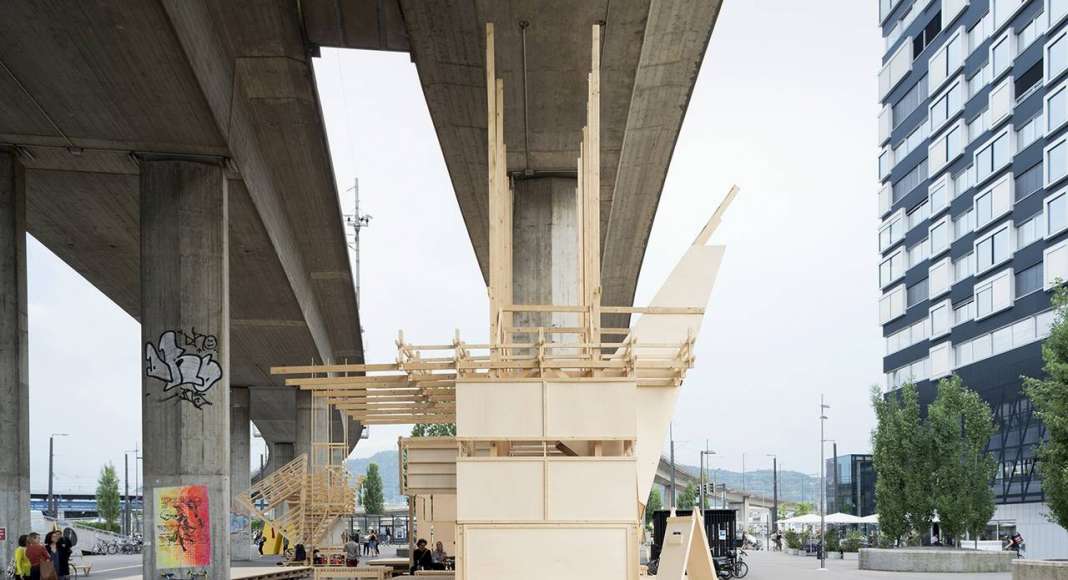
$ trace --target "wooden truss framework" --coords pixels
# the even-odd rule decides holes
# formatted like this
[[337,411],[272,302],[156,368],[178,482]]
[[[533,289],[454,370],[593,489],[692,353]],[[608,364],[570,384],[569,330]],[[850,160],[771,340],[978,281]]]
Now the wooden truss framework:
[[[456,418],[455,381],[494,380],[505,378],[634,378],[640,386],[679,386],[694,362],[694,335],[679,342],[643,342],[631,336],[631,328],[601,328],[601,316],[611,314],[654,316],[703,315],[703,308],[605,306],[601,304],[599,207],[600,177],[600,25],[593,26],[591,49],[592,69],[588,76],[587,126],[583,128],[576,191],[579,303],[558,305],[512,303],[512,216],[513,194],[506,172],[506,149],[503,136],[503,81],[495,76],[493,23],[486,24],[487,135],[490,224],[490,276],[488,290],[490,309],[490,342],[466,343],[457,332],[451,342],[440,344],[415,344],[407,342],[402,331],[396,340],[397,356],[395,362],[374,364],[332,364],[273,367],[271,373],[288,376],[286,385],[313,392],[343,413],[367,425],[454,422]],[[567,314],[579,318],[577,326],[514,326],[512,320],[515,313]],[[734,187],[694,243],[705,243],[738,190]],[[605,337],[625,337],[608,342]]]
[[301,544],[312,546],[319,545],[338,518],[350,515],[356,508],[356,493],[343,462],[351,452],[347,444],[330,442],[330,405],[324,397],[312,396],[311,445],[310,455],[305,452],[251,486],[248,491],[234,498],[239,508],[247,514],[261,518],[287,538],[292,545]]

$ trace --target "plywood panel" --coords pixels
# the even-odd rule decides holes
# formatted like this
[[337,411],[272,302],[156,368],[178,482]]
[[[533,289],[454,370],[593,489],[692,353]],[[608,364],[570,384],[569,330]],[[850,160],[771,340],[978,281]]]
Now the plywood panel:
[[449,463],[454,462],[458,454],[457,447],[454,446],[450,448],[421,448],[407,447],[407,461],[410,466],[415,463]]
[[459,437],[540,437],[542,433],[542,384],[537,382],[499,383],[456,383],[457,428]]
[[[652,486],[662,447],[679,392],[678,388],[648,387],[637,389],[637,412],[638,500],[644,502]],[[650,305],[669,307],[706,307],[724,254],[725,246],[691,246],[659,290]],[[690,336],[697,336],[703,319],[703,315],[642,315],[637,322],[631,336],[639,342],[662,343],[686,340]],[[640,347],[636,352],[641,356]]]
[[[465,564],[467,580],[627,580],[630,560],[628,553],[628,528],[499,528],[466,526],[465,531]],[[525,557],[536,558],[537,565],[521,565]]]
[[590,460],[567,459],[549,461],[549,519],[560,521],[618,521],[637,522],[636,481],[635,461],[610,459]]
[[444,490],[451,490],[456,488],[456,476],[452,474],[432,475],[415,475],[409,474],[405,491],[411,494],[418,494]]
[[636,384],[623,382],[572,382],[562,383],[546,382],[547,437],[585,437],[591,439],[614,437],[634,437],[636,430]]
[[540,458],[532,461],[508,459],[495,461],[473,460],[461,460],[457,465],[457,521],[525,521],[540,520],[544,519],[543,463]]

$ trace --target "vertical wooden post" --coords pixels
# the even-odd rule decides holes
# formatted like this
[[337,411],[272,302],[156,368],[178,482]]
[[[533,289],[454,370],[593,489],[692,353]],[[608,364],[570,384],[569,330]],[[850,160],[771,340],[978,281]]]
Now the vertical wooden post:
[[[489,217],[488,231],[489,269],[489,284],[488,293],[490,309],[490,343],[496,342],[499,332],[499,300],[495,267],[495,260],[498,260],[496,242],[496,226],[494,218],[497,212],[497,203],[495,193],[495,184],[497,175],[496,164],[496,122],[497,118],[496,107],[497,102],[495,80],[495,56],[494,25],[488,22],[485,28],[485,50],[487,121],[488,205]],[[490,348],[491,359],[495,360],[499,357],[496,349]]]
[[[585,266],[584,301],[590,309],[589,331],[591,343],[599,343],[601,323],[600,316],[601,276],[600,267],[600,109],[600,46],[601,30],[600,25],[594,25],[592,31],[591,70],[589,77],[587,112],[587,125],[584,136],[585,183],[583,187],[585,210],[583,214],[585,222],[583,252]],[[593,355],[596,359],[600,349],[593,349]]]
[[[512,304],[512,193],[507,178],[506,148],[504,144],[503,99],[503,81],[496,78],[494,52],[494,28],[492,23],[486,23],[487,151],[488,172],[489,245],[489,291],[490,313],[490,341],[503,343],[508,341],[507,328],[511,326],[512,314],[501,309]],[[500,349],[491,348],[491,360],[500,360]]]

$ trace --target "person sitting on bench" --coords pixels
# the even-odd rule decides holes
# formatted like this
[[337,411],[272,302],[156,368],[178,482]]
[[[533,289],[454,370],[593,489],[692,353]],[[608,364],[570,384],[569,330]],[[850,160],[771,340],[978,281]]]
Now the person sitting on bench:
[[416,548],[412,554],[412,565],[409,572],[414,576],[417,570],[434,570],[431,552],[427,547],[427,541],[424,539],[419,539],[416,544]]
[[447,554],[441,541],[437,541],[435,548],[431,553],[432,564],[434,570],[446,570],[447,558]]

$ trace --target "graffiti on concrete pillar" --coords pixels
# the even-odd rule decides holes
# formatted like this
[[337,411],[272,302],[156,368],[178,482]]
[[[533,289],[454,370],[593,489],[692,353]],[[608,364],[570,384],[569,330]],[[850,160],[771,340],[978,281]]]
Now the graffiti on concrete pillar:
[[162,333],[156,345],[150,342],[145,345],[146,375],[163,382],[163,396],[158,400],[163,401],[172,400],[187,401],[199,409],[212,404],[207,398],[207,393],[222,379],[222,367],[217,361],[218,340],[215,336],[202,334],[193,329],[190,334],[180,330],[169,330]]

